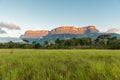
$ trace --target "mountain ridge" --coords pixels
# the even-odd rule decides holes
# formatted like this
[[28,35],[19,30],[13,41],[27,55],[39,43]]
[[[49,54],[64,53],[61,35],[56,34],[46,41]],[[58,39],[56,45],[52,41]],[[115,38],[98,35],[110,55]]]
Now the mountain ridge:
[[[64,39],[77,38],[89,37],[93,39],[97,38],[98,36],[104,34],[108,34],[112,36],[117,36],[115,37],[120,38],[120,34],[112,33],[106,32],[108,33],[104,32],[100,32],[96,27],[92,25],[93,26],[88,26],[79,28],[72,26],[63,26],[55,28],[49,31],[48,30],[46,34],[43,33],[42,35],[38,33],[37,33],[37,37],[23,37],[26,36],[26,31],[24,35],[19,38],[22,38],[24,40],[25,39],[29,41],[31,44],[34,40],[35,41],[41,44],[44,44],[45,41],[53,42],[54,41],[58,38],[60,39]],[[40,32],[43,31],[45,30],[40,30]],[[36,34],[32,33],[35,35],[36,35]],[[33,32],[35,32],[34,30]]]
[[74,34],[78,35],[85,34],[87,32],[94,33],[99,32],[98,28],[97,30],[96,27],[91,25],[91,26],[82,27],[78,28],[73,26],[61,26],[57,28],[52,29],[51,31],[47,30],[38,30],[34,31],[30,30],[26,31],[24,35],[21,36],[21,38],[38,38],[43,37],[49,35],[62,34]]

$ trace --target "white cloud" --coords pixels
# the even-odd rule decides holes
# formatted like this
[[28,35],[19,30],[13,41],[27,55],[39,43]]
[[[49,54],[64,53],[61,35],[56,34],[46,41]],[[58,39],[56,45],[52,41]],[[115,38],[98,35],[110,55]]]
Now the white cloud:
[[6,28],[11,30],[15,29],[13,30],[20,30],[20,27],[12,23],[4,22],[0,22],[0,28]]
[[4,29],[3,31],[0,27],[0,34],[5,34],[6,32]]
[[[4,22],[0,22],[0,34],[2,34],[2,35],[7,33],[9,31],[14,30],[20,30],[20,27],[12,23]],[[13,32],[14,31],[12,31],[12,32]]]
[[112,28],[107,31],[105,32],[108,33],[118,33],[120,30],[120,29]]

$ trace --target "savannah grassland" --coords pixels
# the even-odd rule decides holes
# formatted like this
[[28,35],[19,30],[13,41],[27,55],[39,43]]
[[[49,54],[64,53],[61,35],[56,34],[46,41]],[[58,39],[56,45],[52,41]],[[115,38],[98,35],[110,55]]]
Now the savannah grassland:
[[0,80],[120,80],[120,50],[43,50],[25,49],[26,50],[20,49],[1,49],[0,52]]

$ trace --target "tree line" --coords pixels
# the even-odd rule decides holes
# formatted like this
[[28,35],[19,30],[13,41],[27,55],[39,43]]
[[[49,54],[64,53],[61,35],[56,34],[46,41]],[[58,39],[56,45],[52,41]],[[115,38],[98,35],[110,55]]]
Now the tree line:
[[37,41],[33,41],[32,44],[31,43],[30,45],[28,40],[24,40],[25,43],[15,43],[11,41],[7,43],[0,43],[0,49],[6,48],[7,49],[17,48],[26,49],[120,49],[120,39],[119,39],[116,37],[111,37],[110,35],[106,34],[102,35],[101,35],[96,38],[97,39],[85,38],[80,38],[64,39],[59,39],[59,38],[52,42],[45,41],[43,45],[40,45],[42,44],[35,42]]

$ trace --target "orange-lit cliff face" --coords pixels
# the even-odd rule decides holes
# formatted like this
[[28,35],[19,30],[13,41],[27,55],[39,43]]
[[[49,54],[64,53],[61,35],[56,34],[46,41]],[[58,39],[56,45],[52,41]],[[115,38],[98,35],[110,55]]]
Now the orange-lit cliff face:
[[48,34],[48,30],[39,30],[35,31],[29,30],[27,31],[26,31],[24,35],[23,34],[22,38],[39,38],[47,35]]
[[73,26],[63,26],[59,27],[50,31],[50,34],[83,34],[88,30],[90,30],[91,33],[98,32],[99,32],[96,28],[95,26],[91,26],[79,28],[77,28]]
[[98,28],[97,30],[95,26],[88,26],[88,31],[89,29],[91,33],[98,32],[99,32]]
[[56,28],[50,31],[46,30],[40,30],[34,31],[30,30],[26,31],[24,35],[20,37],[25,38],[39,38],[45,36],[49,34],[51,35],[58,34],[85,34],[88,29],[90,33],[100,32],[96,29],[96,27],[95,26],[91,26],[79,28],[77,28],[73,26],[62,26],[57,28]]
[[73,26],[62,26],[57,28],[56,28],[50,31],[50,34],[80,34],[78,32],[78,28],[77,28]]

